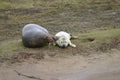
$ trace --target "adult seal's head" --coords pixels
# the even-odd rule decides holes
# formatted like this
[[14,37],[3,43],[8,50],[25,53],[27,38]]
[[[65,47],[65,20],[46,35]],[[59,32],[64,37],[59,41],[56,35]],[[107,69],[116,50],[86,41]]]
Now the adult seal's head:
[[24,26],[22,30],[22,41],[24,46],[27,47],[41,47],[47,45],[49,43],[54,41],[52,35],[49,34],[48,30],[41,26],[36,24],[28,24]]

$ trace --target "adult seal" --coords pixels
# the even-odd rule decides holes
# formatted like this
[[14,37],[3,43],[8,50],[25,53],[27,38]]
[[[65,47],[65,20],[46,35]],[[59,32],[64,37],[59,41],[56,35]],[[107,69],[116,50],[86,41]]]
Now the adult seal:
[[22,41],[24,46],[27,47],[35,48],[36,47],[42,47],[48,44],[49,43],[54,41],[52,35],[49,34],[48,30],[41,26],[36,24],[28,24],[24,26],[22,30]]

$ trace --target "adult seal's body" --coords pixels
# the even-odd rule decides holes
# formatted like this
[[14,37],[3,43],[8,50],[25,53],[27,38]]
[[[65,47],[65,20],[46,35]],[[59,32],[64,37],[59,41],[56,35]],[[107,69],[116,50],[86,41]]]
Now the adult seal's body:
[[53,41],[53,39],[51,35],[49,34],[48,30],[36,24],[27,24],[27,26],[26,24],[22,30],[22,41],[24,46],[27,47],[41,47],[47,45],[48,43]]

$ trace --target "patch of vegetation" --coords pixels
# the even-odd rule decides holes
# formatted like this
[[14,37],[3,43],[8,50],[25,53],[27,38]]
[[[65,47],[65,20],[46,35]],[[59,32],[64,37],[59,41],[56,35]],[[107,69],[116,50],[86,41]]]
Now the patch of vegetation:
[[93,30],[86,32],[88,33],[84,33],[78,34],[78,37],[80,38],[72,40],[73,43],[77,45],[77,46],[78,47],[74,48],[69,47],[65,49],[62,49],[56,46],[56,47],[52,45],[47,46],[42,48],[26,48],[22,45],[22,41],[20,40],[14,40],[6,41],[0,44],[0,54],[1,52],[0,57],[0,62],[9,61],[11,61],[13,63],[18,62],[22,62],[26,59],[32,58],[37,59],[43,59],[45,55],[48,55],[52,57],[60,55],[69,55],[67,54],[72,55],[79,54],[86,55],[90,54],[92,52],[102,51],[102,52],[113,49],[114,48],[120,49],[120,29],[113,29],[109,30]]
[[19,0],[15,1],[17,0],[0,0],[1,5],[0,7],[1,9],[14,8],[46,8],[50,9],[52,8],[56,8],[56,10],[62,9],[60,10],[64,10],[68,9],[66,10],[82,9],[82,10],[90,8],[88,9],[99,9],[97,10],[104,9],[108,9],[117,8],[117,5],[119,5],[120,1],[116,0],[56,0],[58,1],[54,0],[50,1],[52,0],[21,0],[23,1]]
[[[87,55],[92,51],[104,51],[109,50],[112,48],[119,48],[120,44],[120,14],[119,16],[120,10],[120,1],[118,0],[0,0],[0,62],[8,61],[12,61],[13,63],[17,61],[31,58],[35,58],[39,59],[44,58],[44,54],[46,54],[52,57],[67,54],[72,55],[85,53],[87,53],[83,55]],[[79,36],[79,39],[72,40],[73,43],[77,44],[77,48],[73,48],[69,47],[65,49],[63,49],[53,46],[48,46],[41,48],[34,49],[28,48],[23,47],[21,39],[21,31],[24,25],[28,24],[29,23],[35,23],[40,25],[48,29],[50,33],[54,35],[56,32],[61,31],[66,31],[78,36]]]
[[[84,30],[98,28],[104,27],[111,28],[119,28],[120,23],[119,22],[119,4],[120,4],[119,0],[56,0],[32,0],[0,0],[0,25],[1,23],[0,30],[0,40],[5,40],[11,38],[20,38],[20,34],[22,29],[25,24],[30,23],[36,23],[41,25],[47,28],[50,32],[55,33],[61,30],[64,30],[72,33],[77,32],[84,32]],[[107,7],[111,7],[111,8],[107,10]]]
[[79,35],[79,39],[74,41],[76,42],[74,43],[78,43],[80,47],[81,46],[82,47],[81,50],[83,49],[84,52],[95,51],[104,51],[102,52],[109,50],[111,50],[113,48],[120,48],[119,45],[120,47],[120,29],[112,29],[108,30],[91,30],[85,33],[77,34]]
[[5,41],[1,43],[0,44],[0,54],[1,52],[0,56],[4,56],[3,55],[5,56],[10,55],[8,56],[15,54],[15,52],[19,51],[19,50],[23,49],[22,44],[20,40],[11,40],[9,41]]

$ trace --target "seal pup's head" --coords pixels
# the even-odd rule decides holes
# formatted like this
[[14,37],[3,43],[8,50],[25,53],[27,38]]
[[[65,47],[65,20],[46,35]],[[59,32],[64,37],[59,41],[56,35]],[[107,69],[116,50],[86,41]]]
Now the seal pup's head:
[[59,37],[59,38],[56,42],[58,46],[59,44],[59,47],[64,48],[68,46],[69,44],[69,43],[65,37],[63,36]]

